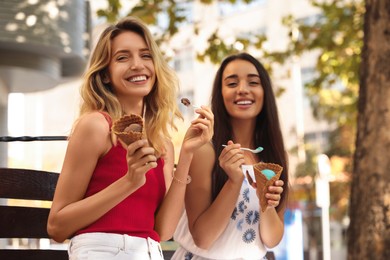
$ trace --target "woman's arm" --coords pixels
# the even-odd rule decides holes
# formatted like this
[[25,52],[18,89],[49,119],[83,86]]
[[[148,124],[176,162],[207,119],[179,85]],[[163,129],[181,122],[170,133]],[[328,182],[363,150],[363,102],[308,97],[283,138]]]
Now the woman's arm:
[[210,143],[196,153],[192,162],[190,171],[193,176],[193,182],[189,185],[186,196],[186,207],[189,224],[189,228],[195,243],[199,248],[207,249],[211,247],[213,243],[217,240],[225,229],[229,221],[236,204],[237,198],[240,191],[243,179],[243,175],[239,166],[244,163],[244,158],[242,152],[237,144],[231,145],[223,150],[219,158],[219,162],[221,166],[229,176],[229,178],[214,201],[212,201],[212,183],[211,179],[214,163],[216,159],[215,153],[213,148]]
[[110,129],[104,117],[99,113],[92,113],[81,117],[75,127],[69,142],[62,170],[57,185],[48,221],[47,228],[49,235],[56,241],[61,242],[73,235],[75,232],[97,220],[135,190],[142,185],[129,179],[128,174],[103,190],[87,198],[83,198],[87,188],[98,159],[106,153],[111,147]]
[[277,180],[274,185],[269,187],[269,192],[265,194],[268,199],[268,206],[266,210],[261,213],[260,220],[259,230],[261,239],[264,245],[270,248],[274,247],[279,244],[283,236],[284,230],[284,222],[285,202],[282,206],[278,213],[275,208],[279,205],[280,198],[283,191],[283,180]]
[[[173,160],[166,161],[167,159],[164,160],[164,174],[165,178],[166,186],[168,186],[166,195],[162,204],[158,211],[158,213],[156,216],[155,229],[158,233],[162,241],[165,241],[171,239],[178,223],[184,208],[184,198],[187,184],[186,183],[186,177],[178,177],[186,174],[177,174],[180,173],[188,173],[189,165],[192,159],[192,154],[182,152],[180,155],[176,170],[174,171]],[[174,145],[170,144],[170,148],[169,157],[173,159],[173,146]],[[173,175],[174,173],[177,180],[173,180]],[[181,182],[176,181],[180,180]]]
[[[164,166],[164,173],[166,185],[168,186],[167,193],[156,215],[155,229],[159,234],[162,241],[171,239],[184,209],[184,199],[187,186],[186,182],[194,152],[210,141],[213,134],[213,115],[210,109],[202,106],[202,109],[197,109],[196,112],[199,113],[199,117],[191,122],[191,125],[187,131],[182,144],[177,165],[175,172],[173,172],[174,153],[172,143],[168,146],[166,158],[163,160],[169,164]],[[172,177],[174,173],[174,179]]]

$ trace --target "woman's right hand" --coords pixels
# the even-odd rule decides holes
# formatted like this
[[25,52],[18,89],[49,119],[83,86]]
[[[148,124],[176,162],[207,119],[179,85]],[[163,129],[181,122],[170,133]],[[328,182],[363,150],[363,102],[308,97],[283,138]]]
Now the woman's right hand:
[[226,173],[231,181],[235,182],[239,182],[241,183],[244,177],[242,173],[241,166],[245,163],[243,151],[240,148],[240,144],[235,144],[230,140],[229,140],[226,147],[223,149],[219,157],[219,163],[221,167]]
[[183,140],[182,146],[182,150],[186,150],[192,152],[196,151],[199,148],[205,144],[210,141],[213,135],[214,119],[214,115],[209,107],[205,106],[200,107],[202,108],[196,110],[195,112],[199,114],[198,118],[192,121],[190,126],[187,131]]
[[157,159],[154,148],[149,145],[147,139],[143,139],[134,142],[127,146],[127,153],[126,158],[128,167],[127,176],[130,181],[140,187],[145,184],[146,180],[145,174],[151,169],[157,167]]

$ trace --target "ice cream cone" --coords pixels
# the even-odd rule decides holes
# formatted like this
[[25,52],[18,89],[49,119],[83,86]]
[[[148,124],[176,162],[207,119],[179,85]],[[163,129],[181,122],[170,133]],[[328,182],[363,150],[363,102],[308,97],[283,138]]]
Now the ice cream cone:
[[128,145],[137,140],[138,140],[142,139],[143,133],[143,121],[142,117],[139,116],[134,114],[129,114],[131,115],[126,115],[117,120],[113,123],[112,130],[118,137],[119,139]]
[[[255,177],[257,185],[257,192],[260,199],[260,203],[262,211],[264,212],[267,206],[267,199],[265,196],[268,190],[268,187],[274,184],[276,180],[278,180],[279,179],[283,169],[283,167],[277,164],[260,162],[254,165],[253,164],[254,169]],[[272,177],[268,179],[265,174],[265,170],[272,171],[275,175]]]

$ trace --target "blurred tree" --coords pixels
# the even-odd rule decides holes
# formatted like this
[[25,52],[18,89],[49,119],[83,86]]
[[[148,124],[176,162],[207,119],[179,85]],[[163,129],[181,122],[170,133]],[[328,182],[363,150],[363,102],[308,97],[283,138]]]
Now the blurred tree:
[[362,53],[362,60],[360,78],[360,84],[358,108],[358,117],[356,151],[354,156],[352,185],[350,205],[350,224],[348,236],[348,259],[390,259],[390,167],[389,153],[390,143],[390,135],[389,131],[390,125],[390,6],[388,0],[366,0],[366,11],[364,19],[364,47]]

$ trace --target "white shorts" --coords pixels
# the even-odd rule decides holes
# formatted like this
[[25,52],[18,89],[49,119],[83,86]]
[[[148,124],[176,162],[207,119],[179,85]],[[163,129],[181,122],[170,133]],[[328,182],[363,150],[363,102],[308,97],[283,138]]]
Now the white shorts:
[[112,259],[119,260],[164,260],[160,244],[151,238],[143,238],[125,235],[106,233],[87,233],[75,236],[71,240],[68,251],[70,260],[108,260]]

